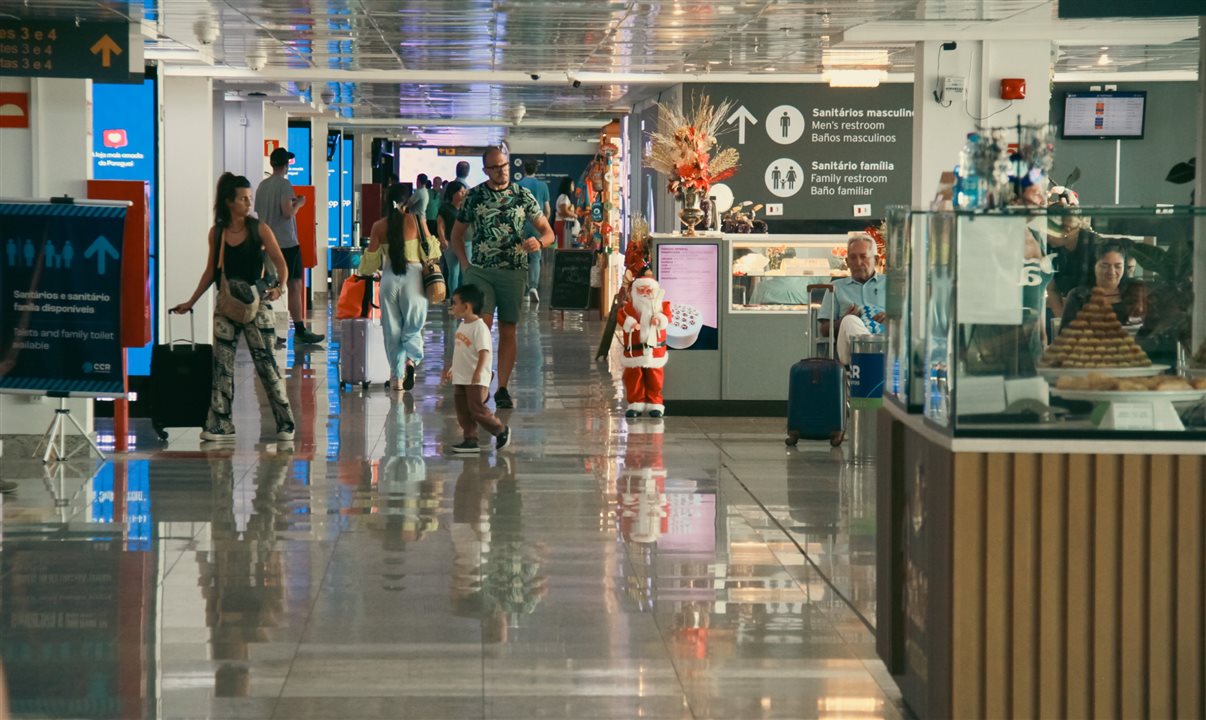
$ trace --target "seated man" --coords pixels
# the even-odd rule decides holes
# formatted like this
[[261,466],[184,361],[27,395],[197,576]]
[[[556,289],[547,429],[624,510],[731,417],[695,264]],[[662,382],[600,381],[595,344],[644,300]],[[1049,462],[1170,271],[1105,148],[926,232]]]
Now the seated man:
[[[870,236],[859,234],[848,239],[847,264],[851,274],[846,278],[840,278],[833,282],[837,305],[837,328],[836,338],[838,359],[844,365],[850,365],[851,343],[856,337],[884,333],[883,323],[886,319],[886,277],[876,274],[877,245]],[[832,296],[827,297],[820,310],[822,318],[834,317]],[[828,320],[822,320],[820,332],[832,337]]]

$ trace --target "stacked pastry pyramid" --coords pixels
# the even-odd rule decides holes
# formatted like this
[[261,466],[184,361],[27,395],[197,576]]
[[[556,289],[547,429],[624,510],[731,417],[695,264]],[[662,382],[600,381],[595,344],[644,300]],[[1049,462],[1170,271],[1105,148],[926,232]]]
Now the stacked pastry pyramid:
[[1121,325],[1101,288],[1094,288],[1090,299],[1046,351],[1041,362],[1041,366],[1056,368],[1106,368],[1145,367],[1152,364],[1150,359]]

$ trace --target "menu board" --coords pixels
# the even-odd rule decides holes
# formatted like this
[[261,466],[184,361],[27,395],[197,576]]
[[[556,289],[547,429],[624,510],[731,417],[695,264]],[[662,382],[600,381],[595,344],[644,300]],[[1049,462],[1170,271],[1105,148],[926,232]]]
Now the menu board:
[[719,244],[694,242],[681,244],[659,244],[656,251],[657,279],[671,307],[671,323],[667,330],[667,346],[673,350],[717,350],[719,346],[718,260],[719,256]]

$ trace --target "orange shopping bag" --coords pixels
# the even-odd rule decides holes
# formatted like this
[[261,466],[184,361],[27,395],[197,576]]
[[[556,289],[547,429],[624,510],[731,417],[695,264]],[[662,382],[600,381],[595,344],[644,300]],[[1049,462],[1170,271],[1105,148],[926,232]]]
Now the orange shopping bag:
[[353,275],[343,283],[336,305],[336,320],[375,317],[374,309],[379,307],[373,300],[373,291],[374,277]]

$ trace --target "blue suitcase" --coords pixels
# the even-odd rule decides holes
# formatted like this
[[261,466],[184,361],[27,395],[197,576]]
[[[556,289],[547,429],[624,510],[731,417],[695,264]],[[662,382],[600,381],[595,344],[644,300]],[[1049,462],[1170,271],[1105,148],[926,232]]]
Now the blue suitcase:
[[[830,321],[830,332],[822,333],[820,310],[827,294],[832,296],[833,285],[811,285],[807,288],[810,302],[811,341],[814,357],[803,359],[792,366],[789,378],[786,445],[795,446],[800,438],[829,441],[832,447],[838,447],[844,438],[846,399],[844,371],[839,361],[833,358],[834,344],[831,338],[833,317],[826,318]],[[831,310],[836,302],[830,302]]]

